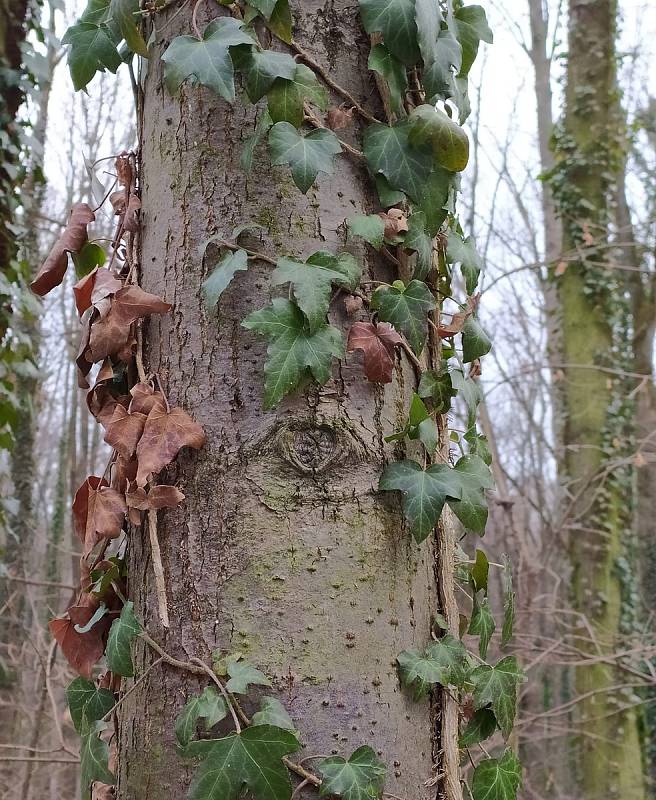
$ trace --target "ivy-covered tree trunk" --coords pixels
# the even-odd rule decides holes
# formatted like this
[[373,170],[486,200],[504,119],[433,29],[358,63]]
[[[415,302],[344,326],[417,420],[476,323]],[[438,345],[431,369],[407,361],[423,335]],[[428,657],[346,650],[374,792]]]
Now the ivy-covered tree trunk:
[[[158,524],[171,624],[167,632],[159,622],[147,533],[130,539],[129,593],[150,634],[176,657],[210,659],[213,653],[241,653],[272,679],[278,697],[289,711],[305,745],[300,757],[337,753],[347,756],[360,745],[369,744],[387,765],[386,791],[415,800],[434,796],[436,789],[425,784],[438,773],[437,700],[414,703],[399,687],[395,659],[399,652],[429,642],[431,615],[438,610],[436,546],[429,541],[419,548],[405,530],[397,498],[376,492],[380,473],[394,449],[383,438],[405,424],[409,394],[416,384],[411,363],[401,359],[391,384],[380,386],[363,381],[361,359],[352,355],[334,366],[332,377],[322,388],[314,384],[284,400],[276,410],[263,412],[263,370],[267,345],[241,325],[246,316],[284,293],[270,285],[271,265],[254,258],[221,297],[218,313],[206,310],[200,286],[216,263],[214,244],[202,259],[202,246],[213,233],[229,238],[235,225],[254,222],[263,227],[243,235],[239,242],[253,251],[293,256],[348,247],[361,259],[370,280],[393,280],[389,264],[346,241],[346,217],[378,211],[371,180],[358,157],[339,156],[333,176],[322,175],[305,196],[293,185],[287,168],[272,167],[265,152],[257,154],[250,175],[238,163],[245,143],[257,124],[253,105],[229,105],[205,88],[184,85],[176,98],[164,89],[161,55],[174,35],[190,31],[192,9],[186,7],[160,14],[144,86],[142,148],[142,286],[174,303],[169,317],[150,321],[145,340],[146,368],[156,373],[174,405],[182,405],[205,430],[208,444],[197,454],[181,456],[167,475],[187,496],[181,508],[160,513]],[[176,754],[174,722],[185,703],[205,683],[163,664],[152,670],[122,705],[118,747],[118,799],[129,800],[185,796],[192,768]],[[344,0],[329,4],[308,0],[294,5],[295,35],[299,45],[365,107],[382,113],[367,62],[371,41],[362,30],[357,3]],[[136,664],[140,675],[157,656],[138,640]],[[343,329],[348,315],[340,299],[332,303],[329,321]],[[355,143],[358,122],[339,135]]]
[[623,553],[623,540],[630,530],[630,480],[626,465],[626,409],[622,405],[625,389],[614,355],[622,346],[623,296],[618,278],[602,263],[608,261],[608,234],[615,187],[621,167],[621,126],[616,79],[616,1],[604,0],[593,3],[569,0],[569,49],[564,127],[557,137],[558,150],[553,185],[564,222],[564,253],[578,253],[580,258],[568,262],[563,274],[556,278],[561,312],[564,372],[564,453],[560,468],[565,489],[563,522],[569,538],[574,611],[578,614],[578,645],[583,663],[575,671],[576,706],[575,725],[580,734],[580,750],[577,761],[582,796],[590,800],[605,797],[639,800],[644,797],[644,775],[637,712],[632,691],[614,688],[627,682],[613,663],[613,654],[624,646],[621,638],[622,584],[617,561]]

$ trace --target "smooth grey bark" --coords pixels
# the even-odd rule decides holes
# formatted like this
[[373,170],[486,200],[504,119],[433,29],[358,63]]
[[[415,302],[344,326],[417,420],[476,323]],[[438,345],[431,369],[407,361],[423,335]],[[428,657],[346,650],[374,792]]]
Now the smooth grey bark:
[[[174,304],[171,314],[151,322],[146,337],[146,367],[158,375],[173,405],[181,405],[204,427],[209,441],[199,453],[182,453],[164,477],[180,486],[187,498],[182,508],[159,513],[159,533],[167,582],[171,626],[168,632],[159,625],[147,536],[135,533],[129,547],[129,593],[150,634],[175,656],[210,658],[212,651],[239,651],[272,678],[275,692],[293,717],[306,747],[298,758],[319,753],[348,755],[360,745],[371,744],[388,766],[387,792],[416,800],[435,796],[436,788],[426,786],[438,757],[436,700],[414,704],[399,686],[394,658],[403,649],[423,646],[429,641],[431,615],[437,609],[436,546],[431,540],[418,547],[404,527],[397,498],[377,493],[378,477],[394,450],[382,438],[402,424],[415,375],[407,363],[397,365],[393,384],[383,387],[366,383],[359,356],[347,356],[324,388],[312,385],[288,398],[275,411],[262,411],[264,341],[241,328],[241,321],[281,291],[269,287],[270,266],[258,261],[237,276],[220,301],[218,314],[205,309],[199,288],[215,262],[209,257],[203,267],[197,248],[212,234],[252,220],[266,228],[261,239],[244,239],[251,248],[270,254],[304,256],[320,248],[336,251],[345,247],[345,218],[378,210],[372,185],[362,163],[345,155],[338,157],[334,176],[322,176],[305,197],[294,187],[287,168],[272,168],[263,145],[250,176],[238,164],[245,139],[254,131],[254,109],[241,97],[232,107],[203,88],[184,87],[179,97],[170,97],[162,83],[161,52],[176,34],[190,32],[191,8],[161,15],[144,86],[142,153],[143,193],[142,285]],[[192,675],[159,665],[121,705],[118,744],[118,799],[129,800],[184,796],[193,768],[177,756],[174,741],[174,719],[188,698],[204,686]],[[328,4],[315,1],[293,4],[298,42],[363,104],[378,112],[375,84],[366,67],[370,42],[360,27],[357,3],[344,0]],[[349,243],[371,278],[390,280],[390,268],[366,251]],[[137,677],[154,661],[154,655],[139,641],[136,656]],[[331,307],[330,320],[345,330],[348,321],[340,298]],[[339,133],[354,143],[358,127]]]

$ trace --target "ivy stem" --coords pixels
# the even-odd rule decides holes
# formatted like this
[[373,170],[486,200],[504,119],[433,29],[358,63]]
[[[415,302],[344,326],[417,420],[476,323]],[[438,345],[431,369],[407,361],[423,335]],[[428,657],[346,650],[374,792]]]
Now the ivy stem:
[[[327,129],[327,128],[315,113],[308,108],[306,103],[304,111],[304,120],[317,129]],[[341,147],[351,155],[361,160],[365,159],[364,153],[342,140],[336,137]]]
[[243,250],[251,258],[263,261],[277,267],[277,261],[271,257],[256,251],[254,251],[223,239],[219,239],[215,241],[221,246],[224,246],[232,251]]
[[199,7],[204,0],[196,0],[193,10],[192,15],[192,26],[193,30],[199,41],[202,41],[202,35],[199,29],[197,19],[197,15]]
[[241,733],[242,729],[239,718],[236,712],[230,696],[225,687],[213,670],[208,666],[199,658],[194,657],[189,660],[193,663],[198,664],[218,687],[231,713],[237,734]]

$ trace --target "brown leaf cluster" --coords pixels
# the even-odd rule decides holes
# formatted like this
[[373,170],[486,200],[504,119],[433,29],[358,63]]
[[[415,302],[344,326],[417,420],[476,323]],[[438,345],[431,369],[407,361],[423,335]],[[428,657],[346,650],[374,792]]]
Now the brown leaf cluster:
[[402,339],[390,323],[378,322],[376,326],[369,322],[355,322],[349,331],[347,351],[361,350],[364,355],[363,359],[365,374],[370,382],[391,383],[395,347],[402,343]]

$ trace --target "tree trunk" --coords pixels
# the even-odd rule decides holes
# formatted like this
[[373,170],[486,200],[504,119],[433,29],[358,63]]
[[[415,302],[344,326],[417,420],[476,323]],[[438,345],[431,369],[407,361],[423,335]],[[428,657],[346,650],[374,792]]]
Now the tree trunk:
[[[249,177],[238,164],[242,146],[254,127],[254,109],[239,100],[231,107],[206,90],[185,86],[175,99],[163,89],[160,55],[172,36],[190,31],[191,9],[186,7],[158,20],[167,41],[157,36],[144,85],[142,153],[143,199],[142,285],[175,305],[170,315],[151,322],[146,338],[146,366],[159,376],[173,403],[183,406],[204,428],[209,441],[199,454],[181,456],[167,474],[187,495],[183,508],[159,514],[159,532],[172,627],[167,632],[159,625],[147,536],[132,537],[129,553],[130,594],[151,635],[175,656],[208,658],[213,651],[239,651],[268,675],[306,743],[302,756],[337,753],[347,756],[360,745],[370,744],[388,766],[386,791],[415,800],[434,796],[435,789],[426,787],[437,759],[436,702],[413,703],[399,688],[394,660],[401,649],[425,645],[430,638],[430,620],[438,605],[435,541],[418,547],[405,530],[397,501],[376,493],[379,474],[392,451],[382,438],[405,423],[406,400],[416,380],[408,364],[397,366],[394,382],[383,388],[365,382],[359,360],[351,356],[335,367],[332,380],[321,389],[314,385],[286,399],[276,411],[262,411],[264,344],[240,326],[247,314],[268,304],[270,267],[259,260],[236,278],[221,299],[218,315],[205,311],[199,290],[206,273],[197,249],[211,234],[255,221],[266,228],[260,239],[244,239],[253,249],[273,255],[307,255],[315,249],[344,249],[346,217],[377,210],[373,189],[362,164],[346,155],[339,158],[334,177],[323,176],[306,197],[297,192],[286,170],[269,166],[268,157],[259,157]],[[167,666],[160,666],[123,702],[119,739],[118,799],[127,800],[183,796],[189,784],[190,767],[175,754],[173,723],[185,702],[202,684]],[[330,5],[308,0],[294,8],[298,42],[363,104],[371,103],[376,88],[366,68],[370,42],[360,27],[357,3],[341,0]],[[389,268],[360,249],[356,250],[371,278],[390,278]],[[137,676],[155,659],[141,642],[137,651]],[[344,307],[340,300],[332,305],[331,323],[345,327]]]
[[626,385],[612,372],[623,365],[612,360],[622,334],[612,318],[622,300],[613,271],[596,265],[606,261],[611,200],[621,167],[621,124],[617,91],[615,46],[617,5],[614,0],[593,3],[570,0],[569,38],[565,119],[559,145],[555,187],[564,224],[564,251],[580,253],[580,259],[570,262],[557,280],[563,335],[565,426],[561,476],[568,490],[563,523],[569,535],[569,551],[573,570],[572,589],[574,608],[580,614],[579,647],[584,653],[607,656],[611,663],[596,660],[579,666],[574,673],[578,697],[576,722],[580,735],[579,773],[583,798],[617,797],[623,800],[641,800],[644,796],[644,779],[637,714],[630,695],[612,688],[627,682],[612,664],[613,654],[620,646],[621,585],[615,564],[622,551],[622,539],[630,521],[621,434],[622,419],[618,412]]

